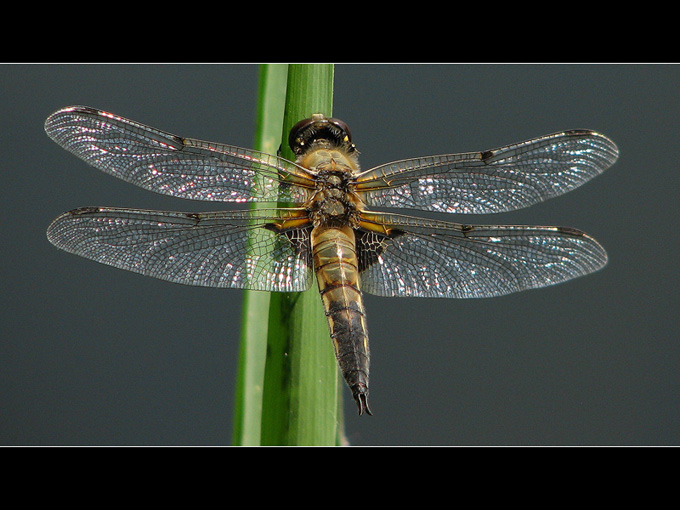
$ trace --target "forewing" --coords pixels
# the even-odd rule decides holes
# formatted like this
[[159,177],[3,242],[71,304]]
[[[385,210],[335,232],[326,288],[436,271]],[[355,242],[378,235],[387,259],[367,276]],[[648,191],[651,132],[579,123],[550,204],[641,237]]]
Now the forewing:
[[618,156],[618,150],[615,144],[605,136],[589,130],[572,130],[549,135],[488,151],[425,157],[398,161],[370,169],[357,176],[357,190],[366,204],[371,206],[399,207],[440,212],[481,214],[502,212],[523,208],[570,191],[598,175],[614,163]]
[[240,202],[285,200],[291,202],[304,202],[308,197],[307,186],[313,187],[313,183],[304,170],[288,160],[256,151],[233,146],[180,137],[106,112],[83,106],[74,106],[57,111],[46,120],[45,129],[48,135],[61,146],[94,167],[131,183],[152,191],[182,198],[198,200]]
[[269,216],[265,210],[197,213],[162,212],[127,209],[90,207],[73,210],[60,216],[48,227],[47,238],[57,247],[71,253],[109,265],[161,279],[188,285],[250,289],[257,290],[295,292],[306,290],[314,279],[308,258],[309,230],[302,229],[282,235],[270,229],[271,223],[279,220],[274,209]]
[[381,296],[468,298],[492,297],[560,283],[596,271],[607,263],[607,253],[594,239],[582,232],[571,228],[530,226],[469,226],[452,223],[432,221],[392,214],[363,214],[371,229],[360,231],[357,237],[362,291]]

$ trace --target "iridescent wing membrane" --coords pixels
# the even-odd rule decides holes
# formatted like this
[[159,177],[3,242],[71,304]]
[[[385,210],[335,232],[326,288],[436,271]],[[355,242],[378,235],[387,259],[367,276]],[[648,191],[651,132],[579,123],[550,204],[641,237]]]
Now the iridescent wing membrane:
[[382,225],[389,225],[392,232],[388,235],[369,233],[360,236],[360,259],[362,291],[381,296],[468,298],[494,297],[523,290],[557,284],[600,269],[607,263],[607,252],[592,238],[579,230],[562,227],[542,227],[501,225],[491,226],[476,226],[426,220],[393,214],[366,213],[365,218]]
[[249,149],[181,137],[89,107],[75,106],[57,111],[46,120],[45,127],[47,134],[59,145],[94,167],[107,173],[148,190],[181,198],[208,201],[245,202],[278,202],[281,182],[285,184],[285,198],[292,202],[305,202],[309,197],[309,190],[316,188],[313,179],[306,170],[284,159]]
[[429,211],[481,214],[504,212],[526,207],[571,191],[601,173],[615,162],[618,156],[618,149],[612,141],[600,134],[589,130],[570,130],[487,151],[423,157],[384,164],[357,175],[357,190],[363,192],[362,197],[368,206],[399,207]]
[[[204,213],[176,213],[107,208],[83,208],[63,214],[48,229],[48,239],[59,248],[107,264],[183,284],[276,291],[304,291],[313,281],[309,242],[310,225],[302,208]],[[578,230],[557,227],[473,226],[364,211],[357,239],[362,291],[385,296],[462,297],[486,297],[554,284],[597,270],[606,264],[606,252],[596,241]],[[314,177],[305,169],[283,158],[237,147],[183,138],[88,107],[70,107],[54,113],[46,120],[46,131],[57,143],[98,169],[154,192],[190,199],[233,202],[307,202],[315,189]],[[367,205],[466,213],[491,213],[525,207],[572,190],[609,167],[617,159],[618,149],[609,139],[595,132],[582,130],[559,133],[489,151],[418,158],[380,166],[358,174],[355,189]],[[271,228],[289,224],[297,228]]]
[[[195,213],[166,212],[97,207],[85,207],[68,212],[55,219],[48,229],[48,237],[54,245],[69,252],[109,265],[177,283],[201,286],[251,289],[255,290],[297,292],[307,290],[314,280],[308,256],[286,237],[270,230],[265,226],[279,220],[279,210],[263,211],[238,211]],[[309,243],[309,230],[301,229],[295,231],[301,239],[300,244]]]

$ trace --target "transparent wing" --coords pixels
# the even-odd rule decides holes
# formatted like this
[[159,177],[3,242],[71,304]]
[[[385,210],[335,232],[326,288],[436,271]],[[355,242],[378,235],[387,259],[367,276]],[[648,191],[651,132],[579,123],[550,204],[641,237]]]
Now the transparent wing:
[[56,143],[96,168],[136,185],[155,192],[188,199],[237,202],[266,201],[275,202],[279,200],[279,182],[283,183],[281,198],[292,202],[303,202],[309,197],[305,186],[313,188],[314,184],[304,169],[285,159],[252,150],[188,138],[183,138],[90,107],[74,106],[57,111],[46,119],[45,130]]
[[549,135],[488,151],[425,157],[399,161],[376,167],[357,175],[357,188],[366,204],[372,206],[400,207],[431,211],[481,214],[508,211],[526,207],[572,190],[598,175],[614,163],[618,156],[618,149],[613,142],[601,134],[587,130],[572,130]]
[[523,290],[553,285],[593,272],[603,267],[607,261],[607,253],[593,238],[575,229],[559,227],[521,226],[469,226],[453,223],[431,221],[400,215],[363,213],[364,218],[373,228],[361,231],[357,238],[362,291],[382,296],[472,298],[499,296]]
[[313,280],[308,254],[309,230],[301,229],[282,235],[271,229],[271,223],[281,220],[275,209],[269,214],[265,211],[243,211],[196,213],[162,212],[128,209],[90,207],[73,210],[60,216],[48,227],[47,237],[57,248],[109,265],[161,279],[188,285],[237,288],[270,291],[296,292],[306,290]]

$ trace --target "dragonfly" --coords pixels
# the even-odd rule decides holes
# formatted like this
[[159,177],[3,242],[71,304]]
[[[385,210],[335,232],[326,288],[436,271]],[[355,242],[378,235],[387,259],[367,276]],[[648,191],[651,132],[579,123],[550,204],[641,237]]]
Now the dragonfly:
[[372,414],[368,404],[370,354],[363,293],[389,297],[457,298],[486,298],[553,285],[597,271],[607,264],[607,251],[590,235],[571,227],[511,225],[471,225],[375,211],[371,207],[400,208],[431,212],[480,214],[505,212],[523,208],[574,190],[612,165],[618,157],[618,147],[604,135],[585,129],[563,131],[490,150],[405,159],[362,170],[348,126],[341,120],[316,113],[292,127],[288,141],[295,160],[241,147],[181,137],[89,106],[72,106],[58,110],[46,119],[45,132],[59,145],[99,170],[151,191],[184,199],[236,203],[267,202],[272,208],[203,212],[171,212],[109,207],[82,207],[62,214],[49,225],[46,236],[57,248],[104,264],[180,284],[277,292],[302,292],[317,283],[338,365],[361,414]]

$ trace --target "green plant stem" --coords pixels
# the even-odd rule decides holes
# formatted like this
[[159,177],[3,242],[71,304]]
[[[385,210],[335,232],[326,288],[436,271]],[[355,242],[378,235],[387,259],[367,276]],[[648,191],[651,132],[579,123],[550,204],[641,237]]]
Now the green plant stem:
[[[244,297],[240,354],[235,404],[232,441],[233,445],[260,445],[260,440],[265,362],[267,346],[268,324],[267,317],[270,301],[270,294],[266,292],[246,291]],[[258,108],[256,120],[256,132],[254,148],[265,153],[276,154],[280,141],[284,113],[288,66],[284,64],[262,64],[260,68],[258,98]],[[271,207],[271,204],[253,204],[253,209]]]
[[[261,435],[261,445],[333,445],[338,443],[339,431],[339,389],[338,372],[323,308],[316,287],[305,292],[293,294],[271,294],[270,307],[267,356],[265,366]],[[282,157],[294,159],[287,142],[289,130],[295,123],[316,113],[332,114],[333,79],[333,65],[289,65],[285,112],[281,139]]]
[[[233,445],[332,445],[342,443],[342,401],[339,395],[341,383],[318,291],[315,287],[306,292],[291,294],[246,292],[243,313],[243,324],[234,421]],[[274,155],[280,145],[283,157],[291,160],[295,159],[287,144],[288,132],[295,123],[316,113],[332,114],[333,65],[274,65],[261,65],[255,149]]]

